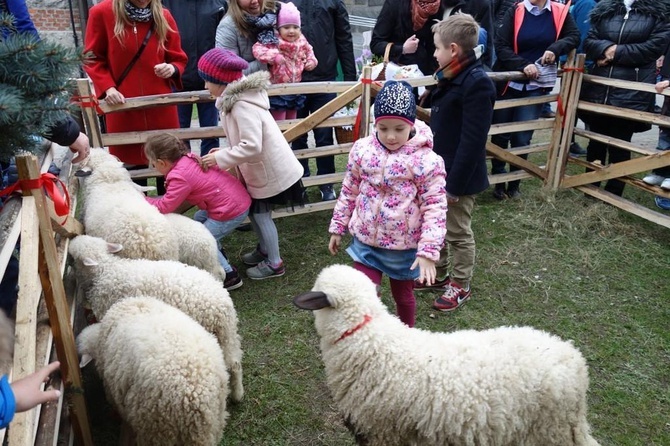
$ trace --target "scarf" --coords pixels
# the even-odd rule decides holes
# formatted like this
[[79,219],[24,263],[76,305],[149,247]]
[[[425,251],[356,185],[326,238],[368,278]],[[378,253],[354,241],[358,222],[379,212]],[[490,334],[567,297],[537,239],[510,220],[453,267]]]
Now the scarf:
[[436,81],[439,82],[444,79],[449,80],[454,78],[466,68],[481,58],[484,50],[484,45],[478,45],[473,49],[468,51],[453,59],[446,65],[438,69],[433,76]]
[[274,12],[267,12],[258,16],[253,16],[246,14],[243,16],[245,21],[253,26],[257,31],[257,41],[260,43],[265,45],[270,44],[278,44],[278,40],[274,29],[277,19],[277,14]]
[[411,15],[413,26],[413,30],[416,31],[422,28],[428,19],[430,17],[438,12],[440,5],[440,0],[411,0]]
[[149,22],[152,17],[152,11],[150,7],[146,8],[139,8],[133,5],[130,1],[125,1],[125,10],[128,16],[129,20],[136,22]]

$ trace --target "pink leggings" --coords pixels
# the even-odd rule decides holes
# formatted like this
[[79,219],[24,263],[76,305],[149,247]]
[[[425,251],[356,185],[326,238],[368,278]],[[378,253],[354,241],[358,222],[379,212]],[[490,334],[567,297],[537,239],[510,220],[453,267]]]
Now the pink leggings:
[[[416,302],[413,291],[414,287],[414,280],[396,280],[389,277],[392,295],[395,301],[398,315],[401,321],[410,327],[414,327],[415,321]],[[382,272],[358,262],[354,262],[354,269],[362,272],[378,286],[381,284]]]
[[279,121],[287,119],[295,119],[297,115],[297,110],[270,110],[272,116],[274,117],[275,121]]

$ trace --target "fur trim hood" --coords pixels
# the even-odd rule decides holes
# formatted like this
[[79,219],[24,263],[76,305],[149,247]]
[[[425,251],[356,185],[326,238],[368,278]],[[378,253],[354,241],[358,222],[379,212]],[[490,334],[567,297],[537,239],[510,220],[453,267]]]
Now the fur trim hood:
[[[664,21],[668,21],[670,16],[670,0],[636,0],[632,6],[632,10],[638,13],[656,18]],[[625,14],[625,6],[623,0],[600,0],[593,9],[590,15],[591,24],[596,23],[616,15],[621,15]]]
[[225,90],[216,102],[216,106],[221,112],[226,113],[230,112],[235,104],[239,101],[249,102],[262,108],[269,109],[269,99],[267,93],[270,83],[269,79],[270,75],[267,71],[260,71],[251,74],[243,78],[228,85]]

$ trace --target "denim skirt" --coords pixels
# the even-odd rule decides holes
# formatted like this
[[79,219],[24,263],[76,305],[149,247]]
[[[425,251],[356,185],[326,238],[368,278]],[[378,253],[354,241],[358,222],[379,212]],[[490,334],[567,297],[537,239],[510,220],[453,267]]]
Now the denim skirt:
[[409,270],[416,258],[417,249],[396,250],[392,250],[370,246],[361,242],[354,237],[352,244],[348,247],[346,251],[354,261],[375,269],[379,271],[393,279],[400,280],[413,280],[418,278],[420,272],[418,267],[413,270]]

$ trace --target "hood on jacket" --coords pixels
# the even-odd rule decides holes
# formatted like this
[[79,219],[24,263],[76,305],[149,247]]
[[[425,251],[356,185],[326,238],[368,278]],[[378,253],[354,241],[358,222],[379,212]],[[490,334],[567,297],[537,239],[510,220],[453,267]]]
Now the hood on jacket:
[[[632,9],[636,12],[666,21],[670,15],[670,0],[637,0],[632,4]],[[626,11],[623,0],[601,0],[596,5],[591,12],[590,19],[592,24],[597,23],[607,18],[617,15],[624,15]]]
[[230,83],[216,103],[217,108],[224,113],[228,113],[238,101],[244,101],[265,109],[269,109],[269,101],[267,91],[270,85],[270,74],[266,71],[260,71],[251,74],[237,81]]
[[[433,135],[429,126],[418,118],[414,123],[415,135],[408,140],[400,149],[404,154],[410,154],[422,149],[427,149],[432,150],[433,146]],[[375,142],[381,146],[384,147],[375,132]]]

